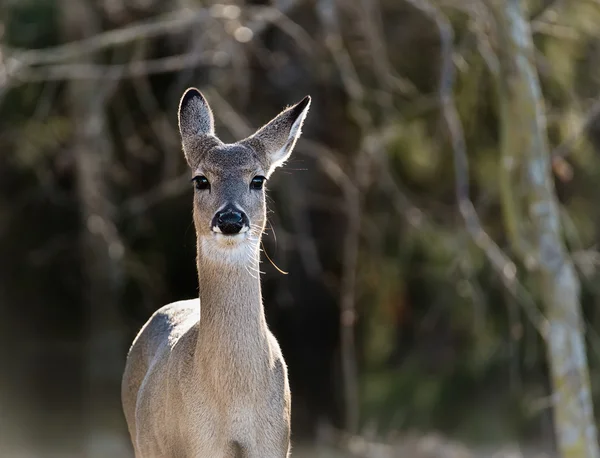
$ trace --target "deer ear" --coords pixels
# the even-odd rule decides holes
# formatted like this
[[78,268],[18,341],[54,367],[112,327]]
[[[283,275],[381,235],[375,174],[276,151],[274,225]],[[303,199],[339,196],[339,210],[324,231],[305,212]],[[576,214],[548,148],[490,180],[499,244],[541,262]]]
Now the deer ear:
[[308,112],[311,102],[310,96],[306,96],[303,100],[292,106],[287,108],[260,129],[254,134],[241,142],[253,147],[258,152],[263,154],[269,166],[269,173],[286,161],[290,155],[301,133],[302,126]]
[[187,160],[190,165],[195,161],[195,157],[202,153],[219,142],[215,137],[213,113],[208,103],[202,94],[198,89],[191,87],[186,90],[182,96],[179,104],[178,117],[179,129],[183,145],[184,152]]
[[214,119],[211,108],[204,97],[198,89],[191,87],[186,90],[182,96],[180,101],[178,115],[179,128],[181,136],[183,140],[190,137],[200,135],[214,135]]

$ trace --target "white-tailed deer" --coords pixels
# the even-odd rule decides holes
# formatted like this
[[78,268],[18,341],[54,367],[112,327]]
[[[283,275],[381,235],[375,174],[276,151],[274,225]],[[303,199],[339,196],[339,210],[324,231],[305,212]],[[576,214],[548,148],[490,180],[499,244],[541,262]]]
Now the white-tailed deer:
[[225,144],[216,137],[212,112],[206,100],[196,88],[190,88],[182,96],[179,107],[179,125],[185,157],[191,170],[194,187],[193,218],[197,235],[197,266],[199,281],[199,298],[172,303],[155,312],[136,337],[129,352],[122,384],[123,408],[137,458],[286,458],[290,449],[290,395],[286,366],[277,341],[268,328],[264,316],[258,267],[260,239],[266,222],[265,181],[289,156],[299,136],[310,105],[310,96],[285,110],[250,137],[232,144]]

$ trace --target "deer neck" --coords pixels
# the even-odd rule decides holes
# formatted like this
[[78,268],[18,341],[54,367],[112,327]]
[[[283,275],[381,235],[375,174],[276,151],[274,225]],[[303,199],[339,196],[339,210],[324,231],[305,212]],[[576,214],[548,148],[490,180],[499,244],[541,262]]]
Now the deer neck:
[[198,239],[198,253],[197,262],[199,282],[199,294],[201,311],[200,315],[197,353],[207,358],[202,364],[223,364],[218,372],[241,369],[249,364],[256,364],[257,355],[265,354],[264,348],[267,343],[267,328],[262,301],[260,281],[258,270],[259,251],[258,246],[249,249],[248,255],[240,256],[244,261],[231,262],[211,256],[203,250],[203,244]]

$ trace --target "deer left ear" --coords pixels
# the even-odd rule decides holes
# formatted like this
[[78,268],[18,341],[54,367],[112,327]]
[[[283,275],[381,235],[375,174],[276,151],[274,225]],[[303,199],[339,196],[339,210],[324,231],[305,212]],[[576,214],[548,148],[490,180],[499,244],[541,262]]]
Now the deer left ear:
[[269,166],[269,173],[286,161],[290,155],[297,141],[301,134],[302,126],[310,107],[311,101],[310,96],[306,96],[302,101],[284,110],[278,115],[251,136],[240,142],[252,147],[258,152],[264,154]]

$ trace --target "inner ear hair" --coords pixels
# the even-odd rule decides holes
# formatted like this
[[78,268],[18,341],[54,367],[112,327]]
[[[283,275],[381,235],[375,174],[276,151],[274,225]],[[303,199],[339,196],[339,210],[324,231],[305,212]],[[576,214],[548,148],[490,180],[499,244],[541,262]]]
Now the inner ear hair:
[[297,141],[301,134],[304,121],[310,108],[311,100],[310,96],[307,96],[296,104],[285,109],[274,118],[262,127],[254,134],[241,142],[247,144],[252,147],[260,154],[264,156],[269,164],[269,174],[275,168],[284,163],[289,157]]

